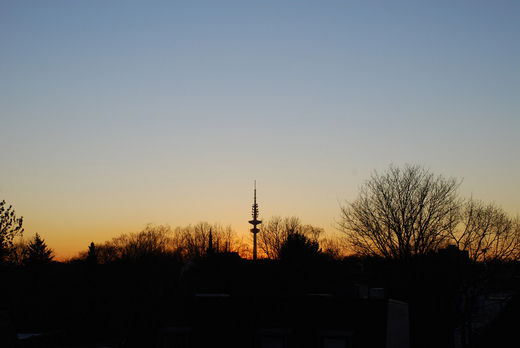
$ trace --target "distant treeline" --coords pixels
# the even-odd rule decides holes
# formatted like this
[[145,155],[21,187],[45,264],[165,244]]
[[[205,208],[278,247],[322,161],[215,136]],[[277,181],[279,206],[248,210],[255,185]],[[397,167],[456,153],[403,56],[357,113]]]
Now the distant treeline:
[[[88,260],[89,256],[98,263],[106,263],[121,260],[139,260],[156,257],[173,257],[182,260],[187,260],[202,257],[209,253],[236,253],[243,258],[252,258],[252,239],[250,235],[240,236],[229,226],[202,222],[197,224],[174,228],[164,225],[147,225],[143,231],[137,233],[123,234],[103,243],[96,244],[92,243],[88,250],[84,251],[70,261]],[[291,236],[299,236],[306,241],[312,242],[320,247],[315,251],[325,253],[331,257],[338,258],[344,254],[339,240],[332,237],[326,237],[323,229],[310,225],[302,225],[297,217],[284,218],[274,217],[267,221],[260,230],[258,246],[262,257],[275,259],[279,258],[283,246]]]
[[[296,217],[273,217],[261,223],[258,235],[259,258],[280,259],[285,244],[290,242],[291,250],[304,248],[337,260],[349,255],[380,257],[407,262],[416,257],[433,253],[449,245],[453,245],[466,252],[473,262],[520,260],[520,217],[512,217],[496,204],[461,198],[458,191],[461,181],[436,175],[417,165],[407,165],[403,167],[390,166],[384,173],[375,172],[360,188],[357,198],[340,206],[340,212],[334,233],[326,233],[323,228],[304,224]],[[174,228],[162,225],[148,225],[142,232],[125,234],[102,243],[92,244],[71,261],[88,260],[104,263],[120,260],[140,259],[158,256],[174,257],[183,260],[199,258],[209,252],[225,253],[236,253],[243,258],[252,258],[252,237],[251,233],[238,235],[231,227],[203,222],[197,224]],[[0,263],[23,264],[50,262],[53,258],[53,252],[37,234],[32,241],[23,241],[23,218],[17,218],[12,207],[0,201]],[[300,255],[310,255],[305,251]]]

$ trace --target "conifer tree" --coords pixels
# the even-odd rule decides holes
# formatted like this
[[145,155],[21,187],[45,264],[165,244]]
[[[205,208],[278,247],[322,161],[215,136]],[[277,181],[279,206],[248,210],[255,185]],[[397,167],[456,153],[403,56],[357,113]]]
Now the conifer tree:
[[25,253],[25,264],[27,265],[44,264],[49,263],[53,260],[54,256],[53,250],[48,247],[43,239],[42,239],[37,232],[35,236],[30,242],[27,246]]
[[91,242],[90,246],[89,244],[88,252],[86,260],[88,264],[97,264],[98,262],[98,252],[94,242]]

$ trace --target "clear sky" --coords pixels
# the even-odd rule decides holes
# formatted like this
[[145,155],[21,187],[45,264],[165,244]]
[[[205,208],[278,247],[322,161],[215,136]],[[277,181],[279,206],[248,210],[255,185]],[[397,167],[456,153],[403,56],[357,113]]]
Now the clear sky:
[[59,256],[66,257],[85,249],[91,241],[102,242],[120,233],[140,231],[147,223],[181,225],[206,221],[232,225],[239,233],[248,233],[253,183],[257,179],[260,213],[265,218],[275,215],[300,217],[302,221],[332,230],[341,201],[355,199],[358,188],[374,169],[383,170],[390,164],[419,163],[436,173],[464,179],[460,193],[496,203],[515,216],[520,210],[520,1],[184,1],[40,1],[0,0],[0,198],[9,202],[24,219],[27,238],[38,231]]

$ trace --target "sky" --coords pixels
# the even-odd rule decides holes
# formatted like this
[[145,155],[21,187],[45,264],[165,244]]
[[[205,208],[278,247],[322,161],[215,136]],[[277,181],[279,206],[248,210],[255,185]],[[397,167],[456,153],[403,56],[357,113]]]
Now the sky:
[[257,183],[261,217],[297,216],[303,221],[334,233],[342,203],[356,199],[359,188],[374,170],[383,171],[390,165],[419,164],[438,174],[462,180],[461,195],[495,203],[514,216],[520,213],[520,7],[519,1],[70,1],[0,1],[0,200],[6,200],[24,220],[26,239],[38,232],[61,259],[74,256],[91,242],[104,242],[119,234],[141,231],[147,223],[181,226],[205,221],[232,226],[241,236],[248,234],[254,179]]

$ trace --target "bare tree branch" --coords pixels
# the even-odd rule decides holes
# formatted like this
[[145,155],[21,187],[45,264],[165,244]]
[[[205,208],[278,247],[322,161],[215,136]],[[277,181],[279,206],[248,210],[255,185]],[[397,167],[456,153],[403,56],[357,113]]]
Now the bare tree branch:
[[407,165],[403,168],[392,166],[382,174],[375,172],[371,177],[361,188],[357,199],[341,207],[341,217],[337,227],[345,234],[351,249],[355,252],[362,255],[378,255],[389,258],[408,260],[411,256],[424,254],[430,251],[435,250],[450,238],[450,233],[457,223],[458,211],[460,203],[457,197],[458,181],[452,178],[447,179],[442,176],[436,176],[420,166]]

